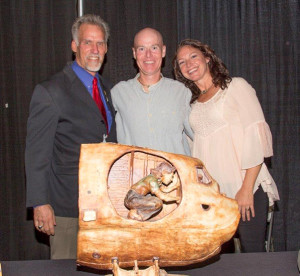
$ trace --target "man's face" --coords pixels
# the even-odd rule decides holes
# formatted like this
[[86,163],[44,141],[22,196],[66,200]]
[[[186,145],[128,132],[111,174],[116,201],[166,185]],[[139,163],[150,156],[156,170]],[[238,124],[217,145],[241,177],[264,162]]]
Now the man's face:
[[136,35],[134,43],[134,47],[132,48],[133,52],[133,56],[135,59],[141,75],[146,75],[151,76],[156,74],[160,74],[161,68],[162,60],[165,56],[166,52],[166,48],[163,44],[162,40],[159,34],[155,30],[149,29],[145,29]]
[[99,71],[103,62],[105,55],[107,51],[107,45],[105,41],[105,37],[103,31],[99,26],[87,24],[81,24],[78,34],[78,45],[75,44],[77,43],[73,40],[71,45],[73,50],[76,54],[76,60],[79,65],[91,74],[94,75]]

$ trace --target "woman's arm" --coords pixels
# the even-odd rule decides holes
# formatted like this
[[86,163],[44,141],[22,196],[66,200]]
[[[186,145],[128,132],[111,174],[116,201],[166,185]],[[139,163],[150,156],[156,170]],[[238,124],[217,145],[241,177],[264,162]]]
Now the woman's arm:
[[255,182],[260,171],[262,164],[261,164],[254,167],[247,169],[246,168],[246,172],[244,180],[242,186],[235,196],[235,198],[238,202],[239,210],[241,213],[243,221],[247,220],[250,221],[250,217],[251,217],[250,213],[251,211],[252,217],[255,217],[254,202],[253,190]]

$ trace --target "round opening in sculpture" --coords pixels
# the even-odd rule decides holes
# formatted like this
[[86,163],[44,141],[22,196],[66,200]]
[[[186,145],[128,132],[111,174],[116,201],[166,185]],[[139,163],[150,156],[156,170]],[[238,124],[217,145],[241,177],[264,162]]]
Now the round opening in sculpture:
[[167,160],[159,156],[139,151],[133,151],[122,156],[113,163],[110,170],[108,178],[108,193],[110,200],[118,215],[124,218],[140,221],[155,221],[160,219],[171,213],[175,209],[177,208],[181,200],[182,194],[180,178],[175,167]]

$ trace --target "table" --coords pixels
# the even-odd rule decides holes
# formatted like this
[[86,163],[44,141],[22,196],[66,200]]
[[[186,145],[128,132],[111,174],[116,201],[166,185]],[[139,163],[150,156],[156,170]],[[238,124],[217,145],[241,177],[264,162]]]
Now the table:
[[[297,264],[298,251],[290,251],[288,252],[252,253],[234,254],[229,254],[217,255],[202,263],[180,268],[169,268],[165,269],[170,273],[177,274],[182,274],[194,276],[203,275],[207,276],[211,275],[216,276],[257,276],[286,276],[299,276]],[[111,274],[111,271],[101,271],[85,267],[77,267],[76,260],[33,260],[31,261],[0,261],[2,265],[2,270],[3,276],[45,276],[74,276],[90,275],[88,276]]]

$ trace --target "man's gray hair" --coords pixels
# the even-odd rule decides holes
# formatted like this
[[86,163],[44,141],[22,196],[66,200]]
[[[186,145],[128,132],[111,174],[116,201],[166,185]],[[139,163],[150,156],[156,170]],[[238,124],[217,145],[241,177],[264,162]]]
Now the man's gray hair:
[[77,46],[79,45],[78,34],[80,27],[83,24],[87,24],[99,26],[103,31],[104,32],[105,42],[107,43],[110,33],[109,27],[107,23],[98,15],[90,14],[86,14],[76,19],[72,26],[72,36]]

